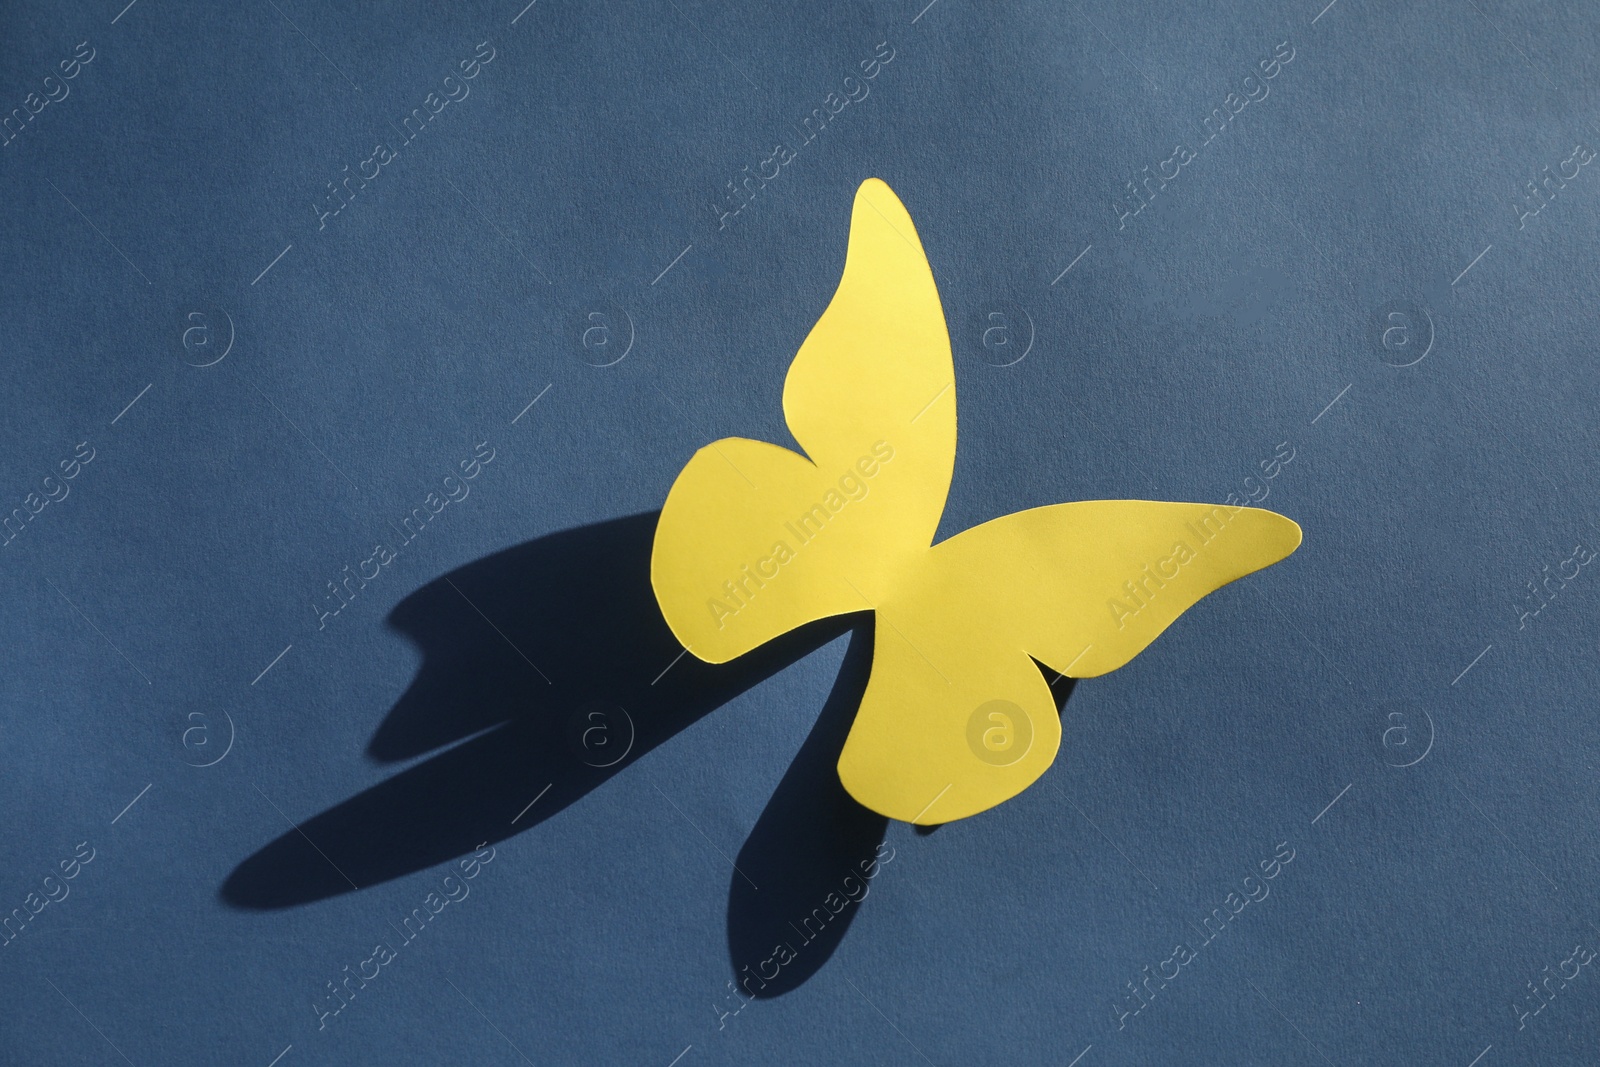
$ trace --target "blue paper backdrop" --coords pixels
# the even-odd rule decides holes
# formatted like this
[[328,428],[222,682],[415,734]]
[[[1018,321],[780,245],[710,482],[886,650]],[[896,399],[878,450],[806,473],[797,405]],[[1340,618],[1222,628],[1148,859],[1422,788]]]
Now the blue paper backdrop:
[[[0,246],[4,252],[0,590],[0,1060],[20,1064],[619,1063],[1592,1064],[1600,1038],[1600,784],[1596,777],[1595,313],[1600,19],[1585,5],[1505,3],[979,4],[964,0],[754,6],[709,0],[350,5],[14,2],[0,14]],[[872,816],[844,797],[831,769],[872,655],[863,618],[815,626],[726,668],[678,660],[645,579],[654,509],[693,450],[723,434],[790,442],[779,408],[784,371],[838,281],[853,190],[869,175],[889,181],[915,217],[945,301],[956,357],[962,440],[942,535],[1026,506],[1085,498],[1254,499],[1299,521],[1307,539],[1291,560],[1209,597],[1126,669],[1066,690],[1061,758],[1033,788],[997,809],[928,834]]]

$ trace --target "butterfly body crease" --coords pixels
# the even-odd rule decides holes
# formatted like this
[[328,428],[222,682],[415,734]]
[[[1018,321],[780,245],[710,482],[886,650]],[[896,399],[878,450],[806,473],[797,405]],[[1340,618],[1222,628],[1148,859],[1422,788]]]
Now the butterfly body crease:
[[782,396],[786,421],[805,454],[765,442],[728,437],[701,448],[677,476],[661,512],[651,556],[651,583],[668,626],[690,653],[710,663],[726,662],[815,619],[872,609],[876,636],[870,679],[837,766],[843,785],[858,802],[887,817],[922,824],[944,823],[979,813],[1021,792],[1051,765],[1060,746],[1060,720],[1041,664],[1068,678],[1096,677],[1126,663],[1206,593],[1292,554],[1302,538],[1298,524],[1269,510],[1223,505],[1122,500],[1067,502],[1006,515],[933,543],[953,473],[956,444],[956,391],[950,344],[935,281],[908,212],[885,182],[870,178],[857,190],[840,286],[791,363]]

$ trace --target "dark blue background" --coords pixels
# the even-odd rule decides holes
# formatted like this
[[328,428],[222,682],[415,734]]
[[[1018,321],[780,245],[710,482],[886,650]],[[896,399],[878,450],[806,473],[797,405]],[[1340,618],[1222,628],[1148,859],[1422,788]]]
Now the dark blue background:
[[[659,1063],[1420,1064],[1592,1063],[1600,1040],[1600,977],[1585,969],[1535,1017],[1528,986],[1600,939],[1595,605],[1600,579],[1585,569],[1519,630],[1527,586],[1595,540],[1595,242],[1600,175],[1585,169],[1519,229],[1525,186],[1596,138],[1598,19],[1583,5],[1502,3],[984,4],[963,0],[755,6],[721,2],[384,4],[335,11],[301,1],[96,3],[9,5],[0,19],[0,105],[16,108],[86,40],[95,56],[0,154],[4,264],[0,503],[14,509],[85,440],[95,456],[0,554],[0,910],[19,908],[84,840],[96,857],[0,951],[0,1060],[22,1064]],[[870,816],[843,797],[831,770],[872,650],[861,619],[823,624],[724,669],[679,661],[647,593],[650,515],[693,450],[722,434],[789,442],[779,398],[789,360],[838,283],[853,190],[869,175],[888,180],[915,218],[943,295],[956,353],[962,440],[942,535],[1023,507],[1086,498],[1226,499],[1285,441],[1295,450],[1262,503],[1300,522],[1306,543],[1290,560],[1208,598],[1127,668],[1069,693],[1057,765],[1020,798],[927,835]],[[882,841],[894,850],[868,893],[737,1016],[726,985]],[[484,840],[495,859],[323,1030],[313,1006]],[[895,58],[724,230],[713,206],[883,41]],[[350,605],[319,630],[316,604],[484,441],[496,457]],[[315,205],[485,40],[495,58],[322,230]],[[1285,841],[1296,858],[1137,1016],[1128,992]],[[631,715],[636,745],[615,768],[589,767],[570,725],[596,698]],[[1200,124],[1285,40],[1295,56],[1209,145]],[[1199,155],[1120,230],[1116,197],[1184,142]],[[1408,333],[1381,338],[1397,305]]]

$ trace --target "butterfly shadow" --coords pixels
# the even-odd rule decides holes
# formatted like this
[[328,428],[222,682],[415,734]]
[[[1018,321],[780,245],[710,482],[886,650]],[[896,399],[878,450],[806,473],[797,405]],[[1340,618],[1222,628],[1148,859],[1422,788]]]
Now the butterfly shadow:
[[772,997],[796,988],[826,963],[860,907],[852,902],[802,945],[793,926],[860,875],[885,837],[886,819],[855,803],[840,784],[834,767],[871,669],[872,635],[869,614],[824,620],[792,632],[731,663],[713,666],[686,655],[660,615],[648,576],[657,512],[551,534],[468,564],[425,585],[396,605],[387,622],[421,648],[423,665],[369,741],[368,755],[382,764],[428,758],[306,820],[241,862],[220,887],[222,901],[238,909],[267,910],[299,906],[383,883],[465,856],[479,846],[535,829],[701,718],[842,634],[851,634],[841,673],[814,726],[738,854],[730,885],[727,927],[734,975],[759,969],[782,939],[800,951],[775,979],[746,983],[756,996]]

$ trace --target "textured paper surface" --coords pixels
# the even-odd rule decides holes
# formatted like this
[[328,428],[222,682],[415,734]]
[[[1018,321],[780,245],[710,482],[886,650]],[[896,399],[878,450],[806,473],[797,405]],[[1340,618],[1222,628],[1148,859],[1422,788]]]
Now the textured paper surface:
[[[0,85],[12,123],[1,146],[0,487],[15,532],[0,553],[0,909],[20,931],[0,946],[0,1061],[28,1064],[673,1064],[1267,1064],[1580,1065],[1594,1061],[1600,880],[1595,371],[1597,26],[1584,4],[1370,4],[735,3],[362,5],[98,2],[0,7]],[[721,666],[686,655],[657,609],[648,570],[657,510],[697,449],[734,435],[796,449],[779,403],[788,366],[838,287],[855,190],[877,175],[911,207],[947,319],[962,426],[937,543],[999,516],[1073,500],[1234,500],[1294,517],[1308,537],[1290,559],[1208,595],[1124,668],[1064,691],[1059,758],[1031,787],[999,807],[926,834],[860,807],[835,770],[876,650],[863,616],[822,620]]]

